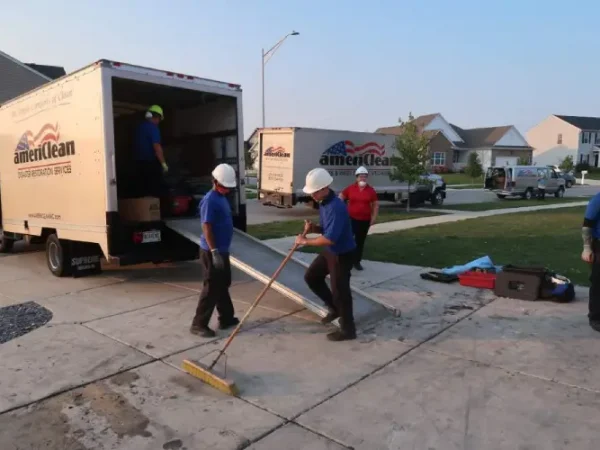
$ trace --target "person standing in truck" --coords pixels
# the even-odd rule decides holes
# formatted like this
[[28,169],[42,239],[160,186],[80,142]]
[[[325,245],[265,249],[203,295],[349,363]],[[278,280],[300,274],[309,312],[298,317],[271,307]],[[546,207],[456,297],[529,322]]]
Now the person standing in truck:
[[[350,285],[351,269],[354,261],[356,245],[353,237],[350,219],[346,206],[338,196],[330,189],[333,179],[329,173],[324,168],[315,168],[308,173],[303,191],[311,196],[319,205],[320,225],[316,225],[309,221],[305,222],[304,233],[296,237],[296,244],[303,246],[325,247],[305,272],[305,280],[310,289],[324,302],[328,309],[328,314],[322,320],[323,325],[330,323],[340,317],[340,330],[328,334],[327,338],[332,341],[342,341],[356,338],[356,332],[353,313],[353,306]],[[305,236],[310,233],[318,233],[322,235],[308,240]],[[331,290],[326,284],[326,275],[330,276]]]
[[356,244],[356,251],[354,263],[354,268],[359,271],[363,271],[362,261],[364,245],[370,228],[375,222],[378,214],[379,206],[376,190],[367,183],[368,171],[363,165],[355,171],[356,182],[344,189],[339,195],[342,200],[347,202],[349,215],[351,219],[352,229]]
[[161,144],[161,135],[159,127],[159,123],[164,119],[164,114],[162,108],[157,105],[151,105],[146,112],[144,121],[138,125],[135,135],[134,154],[136,169],[138,176],[138,190],[141,195],[162,198],[167,194],[166,186],[164,180],[164,175],[168,170],[164,155],[163,148]]
[[581,259],[591,265],[591,270],[589,294],[589,311],[588,316],[590,327],[596,331],[600,332],[600,192],[590,199],[585,212],[582,228],[583,248]]
[[192,322],[190,333],[204,337],[213,337],[217,334],[209,327],[209,323],[216,306],[219,316],[219,329],[227,329],[240,323],[234,314],[234,307],[229,292],[229,288],[231,284],[231,270],[229,253],[233,235],[233,224],[231,207],[226,196],[237,184],[237,178],[234,168],[227,164],[220,164],[212,171],[213,183],[213,188],[202,200],[199,207],[199,213],[202,224],[202,235],[200,243],[200,260],[203,276],[203,288],[201,292],[195,316]]

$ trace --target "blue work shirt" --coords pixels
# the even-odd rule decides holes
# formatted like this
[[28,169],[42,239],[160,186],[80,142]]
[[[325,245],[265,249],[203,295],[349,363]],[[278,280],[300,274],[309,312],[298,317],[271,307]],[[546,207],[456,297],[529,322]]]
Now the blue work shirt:
[[161,134],[158,126],[149,120],[146,120],[137,126],[135,135],[134,150],[136,161],[150,161],[157,160],[156,154],[154,148],[154,144],[159,144],[161,141]]
[[593,222],[592,233],[592,237],[596,239],[600,239],[600,193],[596,193],[590,200],[587,206],[584,217],[588,221]]
[[341,199],[337,197],[332,190],[328,196],[321,204],[319,209],[320,223],[323,236],[334,243],[333,245],[328,247],[328,250],[337,255],[347,253],[355,250],[356,246],[354,238],[349,214],[346,205]]
[[[230,205],[226,197],[212,189],[202,200],[199,207],[199,213],[202,224],[209,223],[211,226],[215,245],[219,252],[224,253],[228,253],[230,248],[233,234],[233,223],[231,209]],[[202,235],[200,245],[203,250],[210,251],[210,249],[204,235]]]

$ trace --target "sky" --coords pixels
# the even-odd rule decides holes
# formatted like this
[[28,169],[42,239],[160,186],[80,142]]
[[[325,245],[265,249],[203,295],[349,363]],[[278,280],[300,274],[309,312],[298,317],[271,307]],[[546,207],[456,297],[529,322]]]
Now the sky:
[[430,0],[425,2],[396,0],[279,0],[146,1],[130,0],[94,2],[82,1],[0,0],[3,21],[0,50],[24,62],[64,66],[68,73],[99,59],[109,59],[241,84],[243,91],[245,137],[261,124],[261,48],[268,49],[294,29],[301,35],[289,37],[265,67],[266,125],[308,127],[371,131],[382,126],[391,126],[408,116],[440,112],[450,122],[465,128],[513,124],[523,133],[550,114],[600,116],[600,58],[598,54],[600,3],[596,0],[501,0]]

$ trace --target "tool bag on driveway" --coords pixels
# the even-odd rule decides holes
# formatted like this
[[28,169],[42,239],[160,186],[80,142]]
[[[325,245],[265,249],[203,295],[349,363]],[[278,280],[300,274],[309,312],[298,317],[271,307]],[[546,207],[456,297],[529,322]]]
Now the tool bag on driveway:
[[497,276],[494,291],[497,296],[531,301],[542,300],[565,303],[574,300],[574,287],[569,279],[550,271],[543,267],[531,267],[507,265],[502,270]]

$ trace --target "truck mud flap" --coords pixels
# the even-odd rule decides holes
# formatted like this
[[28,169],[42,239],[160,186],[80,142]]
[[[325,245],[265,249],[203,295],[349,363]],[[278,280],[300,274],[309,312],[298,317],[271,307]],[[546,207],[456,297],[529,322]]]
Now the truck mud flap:
[[[240,231],[235,230],[232,243],[230,257],[231,265],[259,281],[266,284],[285,256],[283,253]],[[291,259],[272,286],[274,290],[296,302],[321,317],[327,315],[327,310],[321,300],[309,289],[304,280],[306,266],[296,260]],[[353,288],[353,298],[354,314],[357,325],[362,326],[384,318],[390,316],[390,312],[385,306]],[[195,243],[199,244],[202,233],[200,220],[195,219],[181,219],[166,221],[167,226]]]

